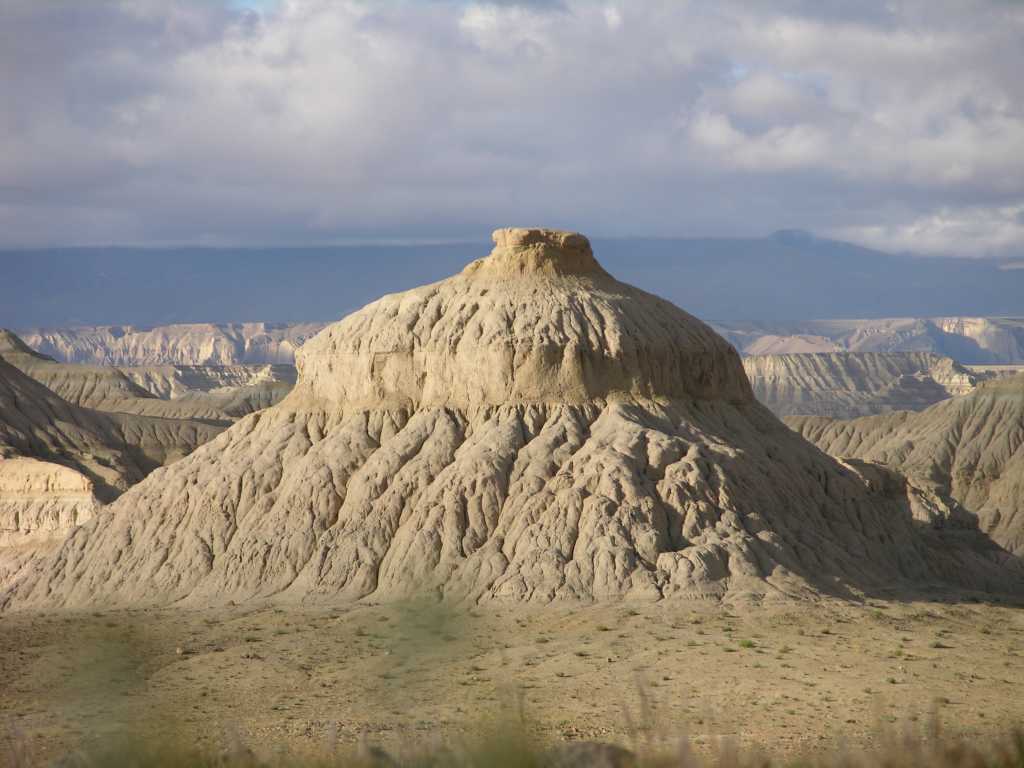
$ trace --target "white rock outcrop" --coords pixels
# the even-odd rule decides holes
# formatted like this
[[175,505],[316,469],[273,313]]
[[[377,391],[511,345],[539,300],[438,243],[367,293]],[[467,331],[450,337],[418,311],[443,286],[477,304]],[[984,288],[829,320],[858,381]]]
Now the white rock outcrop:
[[78,471],[65,466],[29,458],[0,458],[0,584],[14,578],[18,571],[26,562],[59,544],[71,529],[94,516],[99,504],[93,493],[93,482]]
[[429,589],[474,600],[544,601],[711,596],[847,594],[920,588],[977,589],[1023,593],[1024,576],[1019,565],[977,532],[959,531],[954,538],[915,521],[902,480],[881,469],[839,464],[789,430],[754,399],[737,352],[711,329],[668,302],[616,281],[601,268],[581,235],[537,229],[498,230],[493,253],[446,281],[382,298],[321,332],[297,352],[298,384],[284,402],[243,419],[178,463],[155,472],[70,535],[58,551],[26,568],[7,592],[7,605],[213,604],[258,598],[289,600],[390,599]]
[[952,358],[963,364],[1005,364],[1024,363],[1024,317],[932,317],[924,318],[827,319],[790,323],[719,323],[714,327],[745,355],[778,355],[795,353],[866,352],[927,352]]
[[60,362],[112,366],[151,366],[155,365],[220,366],[243,364],[292,364],[296,348],[324,327],[323,323],[280,324],[254,322],[215,324],[211,323],[179,324],[146,328],[131,326],[87,326],[68,328],[40,328],[21,331],[19,335],[30,347]]
[[62,538],[70,529],[93,517],[98,503],[93,494],[93,483],[82,474],[68,467],[35,459],[20,458],[0,459],[0,548],[30,544]]

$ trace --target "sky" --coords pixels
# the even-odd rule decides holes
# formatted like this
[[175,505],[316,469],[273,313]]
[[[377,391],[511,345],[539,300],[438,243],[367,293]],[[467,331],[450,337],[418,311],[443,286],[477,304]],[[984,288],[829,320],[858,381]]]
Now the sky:
[[579,230],[595,237],[746,237],[793,227],[883,250],[941,256],[1021,257],[1024,253],[1024,3],[1017,0],[607,0],[471,2],[455,0],[1,0],[0,22],[0,248],[70,245],[281,245],[375,242],[479,241],[499,225],[543,225]]

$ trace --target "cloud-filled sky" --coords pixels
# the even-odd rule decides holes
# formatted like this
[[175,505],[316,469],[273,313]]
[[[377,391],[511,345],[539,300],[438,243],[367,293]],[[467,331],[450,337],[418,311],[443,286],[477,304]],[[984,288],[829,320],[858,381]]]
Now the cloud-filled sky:
[[888,250],[966,256],[1024,256],[1024,3],[1013,0],[746,0],[572,0],[481,2],[450,0],[2,0],[0,21],[0,247],[88,244],[280,244],[480,238],[497,225],[532,224],[567,227],[599,236],[756,236],[781,228],[799,228]]

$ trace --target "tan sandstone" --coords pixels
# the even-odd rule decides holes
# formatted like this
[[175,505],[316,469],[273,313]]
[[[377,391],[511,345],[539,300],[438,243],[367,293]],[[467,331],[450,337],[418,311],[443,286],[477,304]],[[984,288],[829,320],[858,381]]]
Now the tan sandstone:
[[392,599],[428,590],[472,600],[533,601],[839,595],[937,589],[1024,593],[1022,568],[976,530],[921,525],[902,478],[880,467],[837,462],[792,432],[755,400],[737,352],[710,328],[664,300],[616,281],[601,268],[582,235],[533,229],[497,231],[494,252],[448,280],[380,299],[328,328],[297,351],[298,384],[284,402],[243,419],[186,458],[153,474],[72,533],[58,552],[37,562],[8,590],[7,605],[168,604],[208,605],[258,598],[293,601]]

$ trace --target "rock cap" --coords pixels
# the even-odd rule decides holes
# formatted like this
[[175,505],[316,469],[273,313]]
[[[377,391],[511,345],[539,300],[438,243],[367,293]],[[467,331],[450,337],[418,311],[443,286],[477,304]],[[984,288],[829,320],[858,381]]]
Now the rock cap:
[[574,232],[542,228],[510,228],[496,229],[492,234],[495,247],[489,256],[471,263],[463,272],[467,276],[498,278],[508,278],[534,276],[550,277],[582,276],[608,278],[609,276],[594,257],[589,240],[584,235]]
[[325,330],[297,351],[298,384],[288,401],[327,410],[414,410],[431,406],[466,410],[538,403],[560,405],[592,403],[611,399],[692,398],[749,402],[753,397],[738,355],[729,344],[701,322],[666,301],[615,280],[596,261],[587,238],[577,233],[537,228],[496,229],[492,254],[468,265],[461,274],[440,282],[382,298]]

